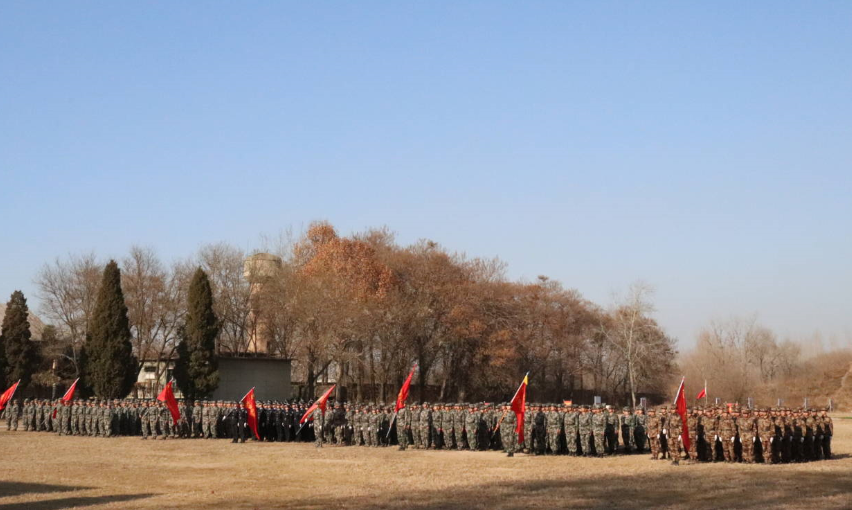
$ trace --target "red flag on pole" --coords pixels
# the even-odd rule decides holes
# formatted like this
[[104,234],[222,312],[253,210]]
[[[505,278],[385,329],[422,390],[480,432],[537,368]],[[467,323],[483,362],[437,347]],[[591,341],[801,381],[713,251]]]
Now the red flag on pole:
[[329,396],[336,386],[336,383],[328,390],[312,405],[308,409],[298,423],[302,424],[309,420],[311,414],[315,409],[319,407],[324,415],[326,408],[326,403]]
[[[79,378],[77,378],[68,389],[65,393],[61,399],[62,403],[66,403],[70,402],[73,398]],[[54,409],[52,418],[56,419],[57,410],[58,409]]]
[[399,410],[403,408],[408,397],[412,378],[416,369],[416,363],[412,368],[406,380],[402,386],[399,392],[396,403],[395,408],[395,412],[399,413]]
[[[685,394],[685,377],[684,377],[679,387],[679,389],[676,395],[674,403],[677,413],[680,417],[682,422],[681,433],[682,440],[685,450],[689,451],[690,443],[687,422],[687,408]],[[669,428],[672,428],[670,424]]]
[[5,408],[7,404],[12,398],[21,380],[15,383],[4,392],[0,397],[0,412]]
[[527,373],[511,401],[511,409],[514,413],[516,417],[516,432],[518,435],[518,445],[524,442],[524,417],[526,401],[526,390],[528,383],[528,373]]
[[702,398],[706,397],[706,389],[702,389],[702,390],[696,397],[697,400],[699,400]]
[[248,425],[257,440],[260,440],[257,428],[257,409],[256,400],[254,392],[255,388],[253,387],[241,400],[241,402],[247,410],[248,420]]
[[172,381],[170,380],[157,397],[157,400],[164,402],[167,408],[168,408],[173,419],[173,422],[176,426],[180,418],[179,407],[172,388]]

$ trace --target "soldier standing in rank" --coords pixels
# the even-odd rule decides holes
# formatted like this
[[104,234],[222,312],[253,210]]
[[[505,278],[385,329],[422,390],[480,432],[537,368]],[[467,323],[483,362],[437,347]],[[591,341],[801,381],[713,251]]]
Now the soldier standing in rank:
[[578,419],[579,435],[581,451],[582,455],[585,457],[591,456],[593,442],[592,431],[592,417],[588,406],[583,405],[580,409],[580,413]]
[[602,414],[602,408],[597,404],[592,411],[592,433],[594,437],[595,454],[599,457],[603,457],[605,450],[606,417],[606,416]]
[[18,431],[18,423],[20,416],[21,412],[20,401],[15,398],[6,408],[5,413],[8,431]]
[[618,436],[620,429],[620,421],[619,416],[613,406],[607,404],[606,409],[606,447],[608,455],[612,455],[616,453],[618,448]]
[[772,446],[774,430],[774,425],[768,409],[761,409],[758,413],[757,424],[756,422],[757,436],[760,442],[762,457],[765,464],[774,463],[772,452],[773,447]]
[[579,419],[579,414],[575,405],[571,404],[568,408],[563,420],[564,424],[564,430],[567,450],[570,455],[576,456],[578,453]]
[[563,422],[563,414],[558,412],[555,405],[551,405],[545,415],[548,444],[551,453],[555,455],[560,453],[560,438],[562,434]]
[[630,407],[623,407],[622,414],[619,418],[619,424],[618,426],[620,430],[625,453],[630,453],[635,445],[634,440],[635,420],[635,416],[630,413]]
[[510,408],[509,404],[503,404],[503,410],[504,416],[500,425],[500,435],[504,451],[509,457],[513,457],[517,446],[517,435],[515,431],[517,422],[515,413]]
[[471,451],[477,451],[479,448],[479,441],[481,434],[481,416],[477,404],[470,404],[465,417],[465,433],[468,446]]
[[833,436],[833,421],[828,415],[828,409],[822,409],[820,418],[822,419],[823,435],[821,443],[822,453],[824,459],[831,459],[831,440]]
[[192,426],[191,433],[191,437],[195,438],[199,438],[203,437],[203,419],[204,409],[200,400],[196,400],[193,402],[192,413],[192,418],[191,422]]
[[431,434],[432,424],[432,412],[428,403],[424,402],[421,410],[420,417],[419,428],[420,442],[419,447],[423,449],[430,449],[432,442]]
[[410,415],[408,407],[404,406],[397,412],[396,419],[397,441],[399,445],[399,451],[405,451],[409,443],[410,423]]
[[698,462],[699,432],[700,421],[699,412],[697,409],[691,409],[687,417],[687,429],[689,444],[687,452],[688,459],[694,462]]

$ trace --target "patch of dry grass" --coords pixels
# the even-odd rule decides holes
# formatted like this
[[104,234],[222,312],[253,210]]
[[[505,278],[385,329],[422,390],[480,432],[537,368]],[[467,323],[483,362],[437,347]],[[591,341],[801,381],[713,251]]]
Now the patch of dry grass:
[[852,508],[852,424],[852,420],[835,418],[834,460],[795,465],[744,465],[710,464],[672,466],[667,462],[651,462],[646,455],[596,459],[560,457],[505,456],[495,452],[442,452],[348,447],[315,449],[312,445],[259,443],[235,445],[223,440],[191,440],[143,441],[138,438],[91,438],[59,437],[47,433],[0,432],[0,509],[127,508],[384,508],[393,509],[462,508],[467,509],[631,507],[708,508]]

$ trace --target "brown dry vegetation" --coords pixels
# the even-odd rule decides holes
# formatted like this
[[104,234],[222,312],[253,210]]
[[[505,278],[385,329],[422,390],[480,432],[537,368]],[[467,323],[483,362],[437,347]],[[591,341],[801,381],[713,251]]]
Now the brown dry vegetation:
[[597,459],[519,456],[510,459],[496,452],[444,452],[326,447],[319,451],[309,444],[257,444],[233,445],[226,441],[176,440],[151,442],[133,438],[71,438],[42,433],[0,432],[0,454],[4,462],[0,477],[0,508],[53,509],[72,507],[113,508],[391,508],[395,509],[456,508],[674,508],[851,508],[852,496],[852,420],[836,417],[835,460],[795,465],[741,465],[711,464],[671,466],[668,462],[651,462],[647,455]]

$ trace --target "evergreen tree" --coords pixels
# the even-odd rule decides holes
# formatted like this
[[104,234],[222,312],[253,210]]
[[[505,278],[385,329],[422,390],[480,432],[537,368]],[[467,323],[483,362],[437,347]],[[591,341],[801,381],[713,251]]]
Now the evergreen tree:
[[5,380],[3,386],[14,383],[20,379],[22,388],[28,385],[38,365],[38,357],[36,348],[32,341],[26,299],[21,291],[14,291],[7,305],[0,332],[0,360],[0,365],[3,365]]
[[218,364],[215,353],[215,343],[219,331],[218,320],[213,309],[213,294],[207,274],[199,267],[194,274],[189,289],[185,322],[180,331],[180,340],[177,350],[179,358],[175,368],[175,377],[182,392],[189,399],[201,398],[209,395],[215,390],[219,382]]
[[104,271],[101,285],[99,289],[85,348],[84,380],[97,396],[104,398],[123,398],[130,392],[136,379],[138,367],[137,361],[132,351],[131,334],[128,317],[120,280],[120,271],[116,262],[111,259]]

